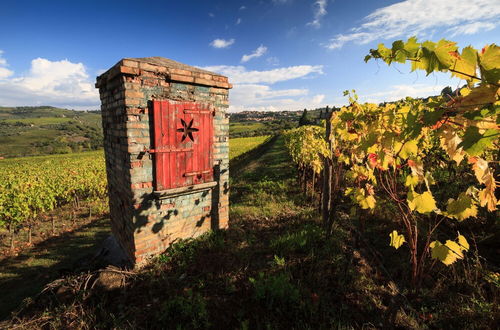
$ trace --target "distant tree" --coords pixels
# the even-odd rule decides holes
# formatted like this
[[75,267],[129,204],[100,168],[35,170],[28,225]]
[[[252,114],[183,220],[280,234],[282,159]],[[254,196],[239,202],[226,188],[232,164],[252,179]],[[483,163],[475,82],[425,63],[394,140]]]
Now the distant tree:
[[299,120],[299,126],[310,125],[313,123],[308,114],[307,109],[304,109],[301,118]]

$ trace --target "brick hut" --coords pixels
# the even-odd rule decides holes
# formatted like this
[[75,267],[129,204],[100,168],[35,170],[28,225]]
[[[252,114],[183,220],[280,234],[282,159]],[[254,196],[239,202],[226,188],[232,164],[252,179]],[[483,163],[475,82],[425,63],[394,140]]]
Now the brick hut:
[[195,237],[209,230],[226,228],[228,224],[228,177],[229,152],[228,141],[229,121],[227,116],[229,83],[227,77],[160,57],[123,59],[97,78],[96,86],[100,93],[104,141],[111,221],[113,234],[133,264],[140,265],[150,256],[161,253],[173,242],[180,239]]

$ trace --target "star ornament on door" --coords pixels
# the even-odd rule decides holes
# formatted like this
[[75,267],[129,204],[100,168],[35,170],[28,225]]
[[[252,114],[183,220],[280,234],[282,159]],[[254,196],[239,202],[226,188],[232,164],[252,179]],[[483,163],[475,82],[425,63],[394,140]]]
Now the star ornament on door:
[[199,131],[199,129],[197,128],[192,127],[193,125],[193,120],[192,118],[188,125],[182,118],[181,121],[182,127],[178,129],[177,128],[177,132],[181,132],[183,133],[182,137],[181,142],[184,142],[185,139],[189,137],[191,140],[192,141],[194,142],[194,138],[192,133]]

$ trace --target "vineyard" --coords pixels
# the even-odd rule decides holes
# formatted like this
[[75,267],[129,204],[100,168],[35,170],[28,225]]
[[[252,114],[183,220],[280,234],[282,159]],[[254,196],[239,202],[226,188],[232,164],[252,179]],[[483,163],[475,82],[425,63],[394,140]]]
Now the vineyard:
[[40,215],[68,203],[74,203],[77,207],[81,200],[92,199],[90,200],[102,199],[106,197],[106,176],[104,162],[104,156],[102,152],[90,152],[78,154],[55,156],[44,156],[38,157],[6,160],[0,161],[0,227],[4,226],[8,228],[11,235],[10,244],[12,250],[14,246],[15,233],[24,227],[29,231],[28,238],[31,244],[31,233],[36,226]]
[[238,138],[230,139],[230,151],[229,158],[232,160],[264,143],[269,139],[269,136],[259,136],[255,137]]
[[[8,229],[10,238],[9,246],[12,251],[15,247],[16,235],[22,230],[27,232],[27,240],[30,245],[32,241],[32,233],[41,221],[44,214],[66,204],[73,203],[75,207],[79,207],[81,201],[102,201],[94,212],[101,212],[107,208],[107,183],[103,151],[95,151],[75,154],[9,159],[0,161],[0,229],[4,228]],[[267,136],[260,137],[238,138],[230,139],[231,159],[237,157],[267,141]],[[53,229],[57,221],[57,217],[51,217]]]
[[[387,243],[397,250],[406,245],[411,270],[409,276],[413,289],[418,290],[429,271],[439,261],[447,267],[465,258],[471,248],[471,240],[489,230],[495,231],[497,216],[497,191],[499,167],[499,79],[500,47],[493,44],[485,46],[480,52],[468,46],[460,52],[455,43],[446,40],[420,43],[413,37],[406,42],[396,40],[390,49],[381,44],[366,57],[365,61],[378,58],[388,64],[411,62],[412,70],[424,70],[429,74],[435,71],[449,72],[467,83],[451,97],[439,96],[426,101],[408,98],[397,102],[381,104],[360,104],[354,91],[344,93],[350,104],[333,113],[326,123],[326,129],[306,126],[287,132],[285,136],[288,149],[298,166],[304,189],[309,186],[312,192],[318,191],[325,230],[329,232],[342,213],[348,211],[350,219],[360,221],[360,229],[364,231],[365,223],[385,219]],[[494,272],[492,276],[498,284],[499,274]],[[321,184],[316,184],[315,178],[321,174]],[[478,223],[484,226],[478,230]],[[347,211],[345,205],[351,205]]]
[[[435,329],[447,328],[497,329],[500,318],[499,210],[500,102],[500,48],[493,43],[480,50],[469,47],[461,49],[452,41],[421,42],[412,37],[406,41],[395,41],[390,48],[382,44],[369,52],[365,59],[411,66],[412,71],[443,72],[460,79],[462,85],[452,93],[420,99],[411,98],[378,104],[360,103],[354,90],[344,92],[348,104],[329,113],[319,125],[305,125],[285,131],[282,135],[230,139],[230,221],[228,230],[209,232],[197,238],[177,241],[142,269],[128,270],[112,268],[71,272],[47,285],[40,295],[26,301],[12,319],[0,323],[0,328],[183,328],[277,329],[368,328]],[[10,229],[12,245],[17,231],[33,229],[40,215],[69,203],[77,204],[84,200],[106,200],[106,182],[102,152],[91,153],[0,161],[0,225]]]

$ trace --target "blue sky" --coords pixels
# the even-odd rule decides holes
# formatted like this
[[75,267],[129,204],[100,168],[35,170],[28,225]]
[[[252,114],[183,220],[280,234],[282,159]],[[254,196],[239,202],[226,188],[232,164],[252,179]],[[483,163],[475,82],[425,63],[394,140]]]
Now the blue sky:
[[437,93],[447,85],[457,86],[462,82],[448,79],[446,74],[434,74],[428,77],[423,73],[409,73],[408,66],[387,67],[384,63],[363,62],[364,56],[381,41],[387,43],[415,35],[421,40],[446,38],[456,41],[462,48],[470,44],[478,48],[490,43],[499,43],[500,27],[500,0],[415,0],[397,1],[375,0],[367,1],[315,0],[151,1],[44,1],[2,0],[0,7],[0,106],[49,105],[78,109],[99,109],[98,93],[93,87],[96,76],[124,57],[161,56],[228,75],[234,86],[230,93],[231,111],[254,110],[294,110],[346,103],[341,93],[347,89],[356,89],[362,101],[380,102],[408,96],[424,96]]

